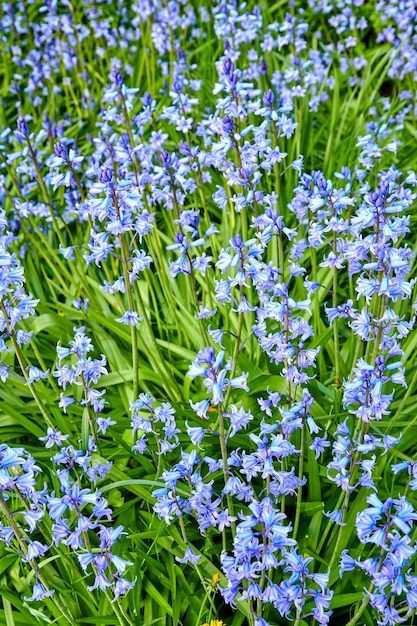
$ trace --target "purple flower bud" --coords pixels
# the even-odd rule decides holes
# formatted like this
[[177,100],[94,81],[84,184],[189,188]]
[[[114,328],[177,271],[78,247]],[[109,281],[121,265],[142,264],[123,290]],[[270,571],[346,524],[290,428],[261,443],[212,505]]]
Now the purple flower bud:
[[234,127],[234,123],[233,119],[229,116],[225,116],[222,121],[222,125],[223,131],[227,134],[231,135],[233,133]]
[[243,167],[241,168],[240,169],[240,174],[243,180],[248,181],[250,180],[251,170],[248,168]]
[[262,59],[259,66],[259,70],[260,74],[265,75],[267,74],[268,68],[266,61],[263,59]]
[[28,125],[25,119],[23,118],[18,118],[17,123],[17,128],[20,133],[25,137],[28,137],[29,132]]
[[10,226],[14,234],[18,234],[18,231],[19,233],[21,227],[21,223],[18,217],[15,216],[11,221]]
[[386,180],[381,183],[381,194],[385,196],[386,195],[388,194],[389,190],[389,182]]
[[383,205],[384,201],[383,195],[380,191],[376,191],[369,194],[369,199],[372,204],[376,207],[380,207]]
[[113,173],[111,168],[107,166],[104,166],[102,170],[100,171],[99,176],[99,181],[102,183],[107,183],[111,182],[113,177]]
[[223,71],[228,75],[232,75],[234,71],[234,65],[233,63],[229,57],[226,57],[223,61]]
[[66,147],[63,143],[59,142],[56,142],[54,146],[54,151],[56,155],[57,156],[64,160],[68,159],[68,152]]
[[143,105],[146,107],[151,107],[152,105],[153,100],[152,96],[149,92],[145,92],[142,99]]
[[178,79],[174,79],[172,87],[174,92],[177,93],[181,93],[183,90],[183,86],[182,82]]
[[199,225],[200,221],[200,218],[198,214],[196,215],[192,215],[189,219],[189,223],[192,228],[197,229]]
[[121,89],[123,85],[123,77],[119,70],[115,67],[111,68],[110,77],[111,80],[117,88]]
[[187,142],[185,141],[180,141],[179,144],[179,151],[181,155],[187,156],[191,154],[191,151],[189,146]]
[[240,233],[237,233],[236,237],[231,238],[231,240],[230,241],[234,249],[237,251],[241,250],[243,247],[243,241],[241,236]]
[[175,235],[175,242],[181,244],[184,240],[185,238],[183,234],[179,232],[176,232]]
[[168,151],[164,150],[161,150],[160,155],[163,167],[168,170],[171,165],[171,157]]
[[273,91],[270,89],[264,93],[263,99],[265,106],[272,107],[273,103],[274,105],[275,97]]
[[121,135],[120,140],[122,146],[125,150],[129,149],[130,145],[130,141],[129,134],[126,132]]
[[56,137],[56,128],[54,124],[52,122],[47,112],[44,116],[44,127],[49,137]]

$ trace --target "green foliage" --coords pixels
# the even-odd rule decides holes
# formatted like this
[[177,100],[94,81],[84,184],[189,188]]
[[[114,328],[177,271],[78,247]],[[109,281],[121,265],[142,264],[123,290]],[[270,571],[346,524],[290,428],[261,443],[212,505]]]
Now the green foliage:
[[[169,401],[175,409],[180,441],[189,453],[192,447],[186,436],[186,422],[193,427],[206,423],[195,415],[189,404],[207,397],[203,384],[186,376],[189,365],[208,338],[206,327],[197,319],[194,288],[200,303],[214,308],[213,287],[222,274],[215,268],[205,276],[170,278],[169,262],[174,253],[165,251],[175,232],[172,216],[157,206],[154,233],[141,244],[132,240],[131,248],[145,250],[155,259],[151,270],[145,272],[132,288],[135,305],[143,307],[146,317],[136,334],[137,350],[132,350],[132,329],[115,321],[128,309],[126,293],[104,293],[102,284],[120,277],[121,260],[114,256],[105,267],[86,266],[83,256],[90,229],[87,221],[59,222],[58,231],[69,246],[76,242],[76,260],[70,263],[59,254],[57,232],[45,229],[41,219],[23,219],[13,248],[21,257],[28,289],[39,301],[35,315],[24,322],[24,329],[33,332],[33,340],[24,350],[26,361],[51,372],[49,377],[36,383],[37,402],[13,351],[4,354],[1,360],[13,370],[8,382],[0,385],[0,442],[29,450],[50,485],[59,493],[59,482],[50,462],[51,453],[39,443],[48,425],[39,403],[55,427],[86,451],[91,433],[89,410],[77,403],[64,415],[59,406],[61,391],[52,373],[57,363],[56,345],[67,346],[76,327],[85,326],[98,354],[106,355],[108,372],[95,387],[106,392],[106,414],[116,422],[101,440],[93,461],[113,463],[100,489],[115,512],[114,525],[123,524],[126,533],[121,540],[122,554],[132,562],[131,575],[138,582],[119,604],[132,621],[116,622],[113,606],[106,595],[86,590],[90,582],[64,546],[39,563],[39,569],[77,625],[130,623],[136,626],[197,626],[211,619],[224,619],[229,626],[251,623],[251,602],[238,599],[235,614],[223,601],[216,588],[227,583],[218,563],[222,547],[218,534],[202,537],[191,525],[186,528],[190,544],[201,557],[197,569],[177,563],[188,546],[177,524],[167,525],[153,512],[154,490],[164,485],[160,474],[177,459],[174,452],[159,460],[155,449],[150,457],[133,454],[130,403],[136,399],[135,386],[162,401]],[[401,111],[400,86],[394,80],[388,106],[384,109],[381,97],[393,59],[391,46],[361,44],[367,65],[357,73],[360,80],[352,86],[335,56],[328,70],[335,83],[316,113],[309,108],[307,98],[300,98],[293,114],[298,125],[291,140],[282,139],[282,151],[288,152],[288,163],[303,155],[305,172],[320,168],[329,179],[344,166],[354,168],[358,157],[357,137],[365,135],[373,106],[388,117]],[[298,546],[301,554],[314,557],[317,571],[326,572],[331,563],[330,583],[335,592],[331,602],[334,624],[346,624],[362,601],[367,578],[359,574],[353,589],[342,581],[332,555],[352,545],[357,514],[365,508],[369,490],[361,487],[350,504],[342,534],[322,513],[338,508],[339,493],[325,480],[326,468],[316,461],[313,450],[305,449],[303,470],[308,484],[299,503]],[[94,151],[90,135],[94,133],[112,59],[107,54],[96,56],[97,44],[90,35],[77,43],[79,57],[73,72],[62,67],[60,94],[54,96],[52,80],[46,84],[42,106],[32,106],[29,93],[19,92],[19,115],[31,114],[33,130],[40,130],[43,114],[60,119],[67,112],[73,117],[64,134],[76,140],[78,150],[87,157]],[[319,426],[330,432],[349,415],[340,402],[335,366],[338,361],[340,379],[348,379],[354,366],[357,346],[353,333],[344,326],[336,343],[333,329],[325,320],[324,309],[334,282],[329,267],[318,267],[313,248],[306,255],[306,263],[320,286],[312,298],[311,312],[304,315],[315,326],[311,348],[320,347],[317,368],[309,388],[315,402],[310,411]],[[269,389],[285,395],[288,389],[279,367],[269,361],[253,334],[254,315],[248,314],[241,324],[239,313],[219,307],[217,327],[226,330],[223,341],[226,354],[233,355],[237,337],[241,338],[234,365],[239,372],[249,372],[249,392],[233,391],[233,401],[253,411],[258,425],[262,417],[256,400]],[[403,342],[408,388],[396,392],[391,414],[377,423],[373,432],[402,436],[399,446],[378,459],[375,470],[380,496],[396,498],[403,486],[393,482],[390,465],[403,460],[414,461],[417,421],[414,396],[417,380],[415,357],[417,333],[411,332]],[[23,566],[12,549],[0,544],[0,623],[9,626],[68,624],[51,596],[36,608],[21,598],[30,595],[35,573],[30,566]],[[118,51],[120,61],[133,67],[128,87],[163,95],[171,85],[175,51],[171,49],[167,76],[158,62],[149,19],[141,22],[141,35],[133,59],[127,48]],[[193,77],[202,80],[200,111],[217,106],[213,88],[217,75],[213,61],[224,54],[211,19],[194,38],[182,33],[188,63],[197,63]],[[203,210],[220,231],[210,246],[215,257],[244,226],[244,216],[232,210],[221,212],[210,196],[224,180],[217,171],[207,190],[198,188],[186,207]],[[17,96],[13,95],[12,45],[17,45],[18,34],[11,32],[8,44],[0,44],[1,125],[15,128]],[[401,130],[401,146],[391,162],[404,171],[417,167],[414,120],[410,113]],[[296,225],[296,216],[287,209],[298,181],[297,171],[289,169],[279,186],[280,206],[290,228]],[[13,187],[13,167],[6,170],[2,203],[12,217],[18,192]],[[288,4],[280,1],[262,6],[265,24],[284,19]],[[274,51],[266,55],[271,74],[291,66],[287,53]],[[182,135],[164,122],[168,149],[176,150]],[[69,6],[76,24],[83,25],[87,19],[82,2],[76,1]],[[339,303],[353,296],[353,283],[346,278],[338,287]],[[41,20],[40,3],[24,3],[29,23]],[[301,279],[292,282],[291,298],[302,301],[305,291]],[[88,312],[75,309],[71,302],[81,297],[89,300]],[[111,23],[119,27],[111,2],[102,9]],[[234,447],[250,446],[246,433],[236,435]],[[269,193],[276,190],[277,180],[272,174],[264,180]],[[315,33],[323,18],[311,13],[311,33]],[[400,300],[393,306],[399,315],[406,315],[408,305]],[[286,514],[294,519],[298,503],[287,501]],[[288,621],[271,611],[268,620],[278,626]],[[278,264],[279,250],[271,246],[268,251],[271,262]],[[325,44],[312,34],[311,47],[317,50]],[[57,205],[66,206],[61,188],[56,193]],[[205,451],[215,455],[220,444],[216,440]],[[360,619],[372,625],[372,614],[365,610]],[[268,89],[265,76],[258,76],[258,88]],[[408,243],[416,252],[417,246],[413,230]],[[371,2],[362,9],[372,22]],[[303,389],[297,387],[292,400],[300,401]],[[313,624],[313,620],[299,618],[296,626]],[[90,106],[83,106],[83,93],[88,91]],[[163,108],[164,94],[157,106],[157,117]],[[82,388],[76,389],[77,401],[83,400]],[[50,542],[51,524],[43,530]],[[256,116],[251,113],[247,121],[255,124]],[[222,482],[221,470],[212,479]],[[34,42],[25,41],[22,45],[29,49]],[[31,199],[42,194],[38,186]],[[133,14],[129,3],[122,3]]]

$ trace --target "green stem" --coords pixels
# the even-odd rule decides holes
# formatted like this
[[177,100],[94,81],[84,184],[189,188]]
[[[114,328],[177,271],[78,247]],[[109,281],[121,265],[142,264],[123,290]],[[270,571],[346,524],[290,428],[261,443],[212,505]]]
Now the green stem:
[[47,411],[32,383],[30,383],[23,354],[17,341],[13,330],[11,329],[6,310],[3,301],[0,299],[0,309],[4,317],[7,329],[10,336],[21,371],[27,385],[47,425],[54,429],[54,423]]
[[[78,268],[77,264],[74,265],[76,274],[82,279],[78,285],[74,280],[74,276],[68,270],[62,262],[59,256],[49,243],[48,240],[38,227],[32,216],[29,216],[29,222],[34,231],[41,241],[42,245],[37,247],[40,254],[61,284],[62,289],[66,294],[68,291],[68,285],[73,284],[77,292],[83,297],[87,297],[87,293],[84,289],[83,284],[85,281]],[[56,272],[58,266],[60,273]],[[67,281],[69,282],[65,282],[64,277]]]
[[364,612],[368,605],[370,600],[370,595],[373,591],[374,590],[374,586],[372,583],[368,589],[368,593],[358,610],[357,610],[353,616],[346,625],[347,626],[354,626],[358,620]]
[[[43,370],[47,371],[47,366],[43,358],[35,341],[33,339],[30,341],[30,345],[38,362],[41,366]],[[59,389],[53,377],[54,376],[49,376],[48,381],[56,395],[59,396]],[[27,332],[27,327],[22,323],[22,328]]]
[[[293,534],[293,538],[296,539],[298,530],[301,513],[302,495],[302,485],[300,484],[298,488],[297,494],[296,509],[294,525]],[[304,423],[301,432],[300,454],[299,463],[299,468],[298,477],[300,481],[302,481],[304,468],[304,458],[305,436],[305,425]]]
[[[339,329],[338,318],[336,317],[333,322],[334,347],[335,355],[335,414],[338,415],[340,408],[340,394],[341,388],[340,365]],[[337,285],[338,279],[336,266],[333,269],[332,307],[336,308],[338,304],[337,291]],[[337,239],[336,232],[333,232],[333,253],[337,255]]]
[[[330,531],[334,525],[333,521],[329,519],[325,528],[323,532],[319,543],[317,549],[317,553],[320,554],[321,550],[323,547],[326,541],[328,535]],[[342,492],[339,497],[339,499],[336,505],[335,510],[339,510],[342,505],[345,498],[345,494],[346,493]]]
[[[129,253],[125,234],[123,233],[120,237],[121,252],[122,264],[124,280],[128,302],[128,306],[131,311],[134,311],[135,309],[129,275],[128,264]],[[136,326],[131,324],[130,326],[133,378],[133,398],[134,400],[138,397],[139,381],[138,347],[137,344],[137,333]]]
[[88,390],[87,385],[85,381],[84,374],[81,374],[82,383],[84,392],[85,404],[85,410],[87,415],[90,428],[93,440],[97,448],[99,453],[101,454],[100,445],[97,437],[93,419],[90,408],[90,402],[88,399]]
[[124,609],[121,602],[120,598],[116,598],[116,603],[121,614],[123,618],[129,626],[135,626],[134,622],[129,618]]
[[[116,608],[115,604],[108,588],[106,588],[104,593],[120,625],[121,626],[126,626],[122,616],[120,615],[119,608]],[[87,531],[83,531],[82,534],[87,551],[91,554],[92,552],[91,543]],[[98,572],[97,569],[93,562],[92,568],[96,576]],[[82,516],[80,510],[77,508],[76,509],[78,516]],[[78,484],[80,484],[80,478],[81,477],[77,476]],[[129,622],[129,626],[133,626],[131,622]],[[111,570],[110,565],[109,568]]]
[[50,196],[43,179],[39,164],[37,160],[36,154],[34,149],[30,141],[27,141],[28,145],[31,156],[32,161],[36,171],[38,183],[42,191],[45,203],[48,207],[53,225],[59,241],[64,248],[66,243],[64,241],[54,213]]
[[73,178],[78,190],[80,195],[81,201],[83,204],[85,201],[85,195],[79,179],[72,163],[68,162],[68,165],[71,171]]
[[[344,532],[348,506],[350,501],[351,491],[348,489],[345,494],[344,499],[342,519],[342,524],[339,528],[336,544],[329,564],[329,569],[331,571],[339,555],[340,546],[342,542]],[[374,347],[371,361],[371,365],[375,365],[376,360],[380,343],[382,338],[383,326],[382,322],[380,322],[378,328],[377,335],[375,339]],[[351,472],[349,482],[349,487],[353,487],[358,467],[358,462],[361,455],[361,452],[356,452],[351,462]],[[369,429],[369,423],[361,422],[360,431],[355,433],[354,438],[355,440],[359,434],[360,441],[362,441]],[[380,319],[382,318],[386,305],[384,299],[381,301],[380,314]]]
[[[181,531],[181,534],[184,542],[186,546],[190,546],[190,543],[187,536],[184,520],[182,512],[181,513],[178,517],[179,522]],[[204,588],[205,582],[204,578],[203,576],[198,566],[199,565],[194,565],[196,571],[203,586]],[[177,498],[176,499],[178,508],[180,509]]]
[[[13,530],[15,536],[21,550],[26,555],[29,553],[20,530],[17,526],[14,519],[7,506],[2,493],[0,493],[0,507],[7,520]],[[72,617],[61,603],[57,596],[53,594],[50,599],[53,602],[60,612],[62,616],[70,626],[74,625],[74,621]],[[50,591],[50,587],[38,566],[38,565],[34,560],[30,560],[29,563],[38,578],[41,582],[46,591]]]
[[140,316],[144,318],[144,322],[148,330],[150,341],[154,354],[152,357],[152,361],[155,368],[166,386],[166,390],[172,399],[177,400],[179,399],[180,395],[177,384],[173,378],[165,368],[163,369],[160,365],[164,362],[154,335],[153,330],[146,311],[139,287],[137,287],[136,292],[139,312]]
[[208,587],[202,602],[195,624],[195,626],[201,626],[201,622],[202,616],[210,591],[210,588]]
[[134,171],[135,176],[136,184],[139,188],[139,176],[141,167],[136,153],[134,150],[135,147],[133,133],[130,119],[129,114],[127,107],[126,100],[121,90],[118,91],[121,97],[124,118],[128,134],[132,152],[132,163]]
[[[371,595],[375,588],[373,581],[366,591],[366,596],[360,606],[355,612],[353,616],[345,626],[354,626],[358,620],[364,612],[368,605],[370,600]],[[381,571],[383,565],[385,552],[384,548],[381,548],[378,567],[377,568],[377,574]],[[384,540],[384,544],[385,544],[387,533],[386,529]]]
[[[247,206],[243,206],[240,213],[241,218],[242,238],[245,243],[248,238],[248,217]],[[239,142],[235,139],[233,140],[238,166],[240,170],[242,167],[242,162],[241,158]]]
[[[230,372],[230,379],[232,379],[236,372],[241,343],[244,317],[244,313],[240,312],[238,319],[237,336],[234,348],[232,359],[232,366]],[[226,397],[225,402],[226,408],[231,392],[231,387],[229,387]]]
[[[279,204],[280,188],[280,180],[279,165],[277,161],[274,165],[275,183],[275,191],[278,197],[277,201]],[[277,148],[278,144],[279,135],[275,121],[272,120],[273,140],[273,149]]]
[[8,174],[10,178],[18,196],[21,201],[24,201],[24,198],[19,186],[18,182],[11,167],[8,163],[6,158],[5,159],[1,152],[1,159],[6,168]]
[[190,280],[195,310],[195,314],[198,318],[198,320],[203,341],[205,342],[205,345],[209,345],[209,339],[206,327],[204,325],[203,321],[198,317],[199,309],[198,299],[196,287],[196,283],[194,271],[192,264],[192,260],[187,250],[187,255],[190,267]]
[[358,336],[357,340],[354,354],[351,367],[352,372],[353,374],[353,368],[355,367],[360,355],[362,347],[362,338]]
[[[414,390],[414,388],[417,382],[417,368],[416,368],[412,379],[409,385],[406,393],[402,399],[400,404],[397,410],[390,421],[387,432],[390,432],[396,420],[402,413],[404,407]],[[407,425],[403,431],[402,437],[404,438],[409,429],[413,427],[417,419],[417,414]]]
[[[240,312],[239,314],[238,321],[237,335],[232,358],[232,365],[230,370],[229,379],[233,379],[236,372],[238,359],[240,350],[243,326],[244,313]],[[227,390],[223,404],[224,409],[227,409],[231,394],[232,388],[230,385]],[[216,430],[219,426],[220,421],[219,416],[213,428]],[[241,291],[244,289],[241,287]]]
[[[228,478],[228,468],[227,451],[227,447],[225,433],[224,417],[223,412],[219,404],[219,435],[223,470],[224,484],[226,485]],[[232,498],[230,494],[226,494],[226,498],[228,506],[229,514],[232,517],[234,517],[234,507]],[[235,537],[236,531],[235,527],[235,523],[233,520],[231,523],[231,529],[233,538]]]
[[[65,562],[72,571],[73,575],[77,578],[79,578],[80,572],[66,553],[59,546],[55,546],[55,549],[59,555],[61,559],[65,561]],[[53,544],[51,530],[41,521],[37,523],[37,527],[42,535],[47,544]],[[26,510],[27,512],[30,508],[26,501],[23,497],[18,488],[14,485],[14,491],[19,500]],[[86,590],[87,585],[83,577],[82,582]],[[94,597],[91,597],[92,601],[97,605],[97,603]]]
[[301,613],[298,608],[296,612],[296,617],[294,622],[294,626],[299,626],[301,622]]
[[134,626],[133,622],[130,621],[127,617],[128,616],[123,616],[123,614],[121,614],[120,609],[119,603],[115,603],[109,590],[106,587],[105,594],[107,599],[120,625],[121,626],[126,626],[126,620],[129,625],[130,626]]

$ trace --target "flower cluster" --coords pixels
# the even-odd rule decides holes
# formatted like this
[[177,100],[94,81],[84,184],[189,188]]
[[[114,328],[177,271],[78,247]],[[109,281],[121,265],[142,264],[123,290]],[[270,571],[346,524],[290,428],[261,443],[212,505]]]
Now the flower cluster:
[[[100,359],[93,359],[86,355],[94,349],[90,338],[85,335],[85,327],[75,328],[74,339],[70,341],[69,347],[57,346],[58,365],[53,374],[57,379],[59,384],[65,391],[68,385],[76,385],[82,387],[84,397],[81,402],[91,421],[91,409],[94,413],[94,423],[98,431],[104,434],[109,426],[115,423],[109,418],[98,417],[98,413],[102,411],[105,405],[105,390],[99,391],[91,386],[97,384],[102,375],[108,373],[106,367],[106,357],[102,354]],[[68,407],[77,400],[72,396],[68,396],[61,393],[60,405],[66,413]],[[71,364],[62,364],[62,361],[73,355],[75,362]],[[93,428],[93,437],[95,434],[95,428]]]

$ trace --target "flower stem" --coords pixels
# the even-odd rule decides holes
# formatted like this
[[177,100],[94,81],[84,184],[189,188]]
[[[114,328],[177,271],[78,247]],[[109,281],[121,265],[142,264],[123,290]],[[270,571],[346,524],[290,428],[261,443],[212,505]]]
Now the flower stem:
[[[20,548],[25,555],[28,555],[28,550],[21,533],[15,522],[15,521],[7,506],[2,493],[0,493],[0,508],[5,516],[13,531]],[[55,594],[51,596],[51,600],[60,612],[62,616],[70,626],[74,625],[74,620],[65,607],[61,603],[57,596]],[[33,559],[28,562],[41,582],[46,591],[50,591],[50,587],[35,561]]]
[[54,423],[47,411],[44,405],[32,383],[29,382],[29,377],[26,370],[25,360],[24,359],[23,354],[17,341],[13,330],[11,329],[6,310],[2,300],[0,300],[0,309],[4,317],[7,329],[11,339],[16,356],[24,378],[29,389],[46,423],[49,427],[54,428]]
[[[128,302],[128,306],[131,311],[134,311],[134,306],[133,297],[128,268],[128,263],[129,253],[125,234],[121,234],[120,237],[122,264],[124,280]],[[131,339],[132,365],[133,375],[133,399],[136,399],[138,395],[139,381],[138,349],[137,342],[137,327],[132,324],[130,325]]]
[[[219,428],[220,442],[222,461],[224,482],[226,486],[228,479],[228,470],[227,451],[227,447],[225,433],[224,418],[223,411],[219,405]],[[234,507],[232,498],[230,494],[227,494],[226,497],[230,517],[234,517]],[[236,531],[235,524],[233,520],[231,523],[232,536],[235,537]]]
[[[297,494],[296,510],[294,523],[293,536],[296,540],[298,530],[301,513],[302,495],[302,486],[303,485],[299,484]],[[304,458],[305,436],[305,425],[304,423],[301,432],[300,454],[299,461],[299,468],[298,477],[300,481],[302,481],[304,469]]]

